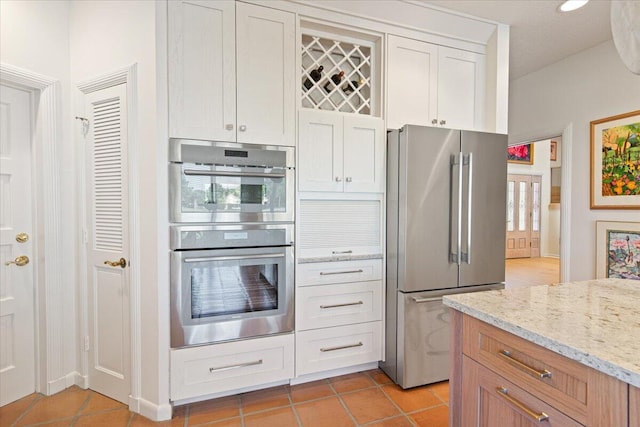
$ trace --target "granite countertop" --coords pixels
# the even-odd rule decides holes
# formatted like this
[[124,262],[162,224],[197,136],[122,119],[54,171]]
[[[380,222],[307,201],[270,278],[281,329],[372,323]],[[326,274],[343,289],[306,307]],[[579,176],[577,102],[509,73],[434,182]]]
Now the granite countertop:
[[529,288],[509,289],[446,296],[443,300],[445,305],[598,370],[640,388],[640,281],[617,279],[600,279],[590,281],[570,282],[554,285],[533,286]]

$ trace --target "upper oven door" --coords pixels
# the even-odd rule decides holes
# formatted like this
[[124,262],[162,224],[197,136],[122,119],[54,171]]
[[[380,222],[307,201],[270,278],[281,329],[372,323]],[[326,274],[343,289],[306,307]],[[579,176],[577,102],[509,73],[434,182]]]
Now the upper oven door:
[[251,146],[247,144],[238,144],[206,142],[208,145],[194,145],[192,141],[178,140],[180,150],[170,157],[169,171],[170,181],[169,185],[170,221],[176,223],[204,222],[211,223],[250,222],[292,222],[294,218],[294,170],[292,166],[292,148]]

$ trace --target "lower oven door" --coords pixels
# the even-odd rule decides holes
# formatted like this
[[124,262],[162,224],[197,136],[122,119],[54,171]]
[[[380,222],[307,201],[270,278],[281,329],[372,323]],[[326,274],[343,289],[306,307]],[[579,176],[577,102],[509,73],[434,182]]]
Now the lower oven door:
[[293,331],[294,324],[293,301],[293,248],[289,246],[275,247],[186,251],[171,252],[171,347],[175,348]]

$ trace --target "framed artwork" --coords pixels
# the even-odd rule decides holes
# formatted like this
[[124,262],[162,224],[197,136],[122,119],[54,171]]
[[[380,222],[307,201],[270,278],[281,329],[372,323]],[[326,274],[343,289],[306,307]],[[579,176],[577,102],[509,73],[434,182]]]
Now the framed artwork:
[[591,194],[590,201],[591,209],[640,209],[640,110],[590,122],[591,158]]
[[553,161],[557,161],[557,141],[551,141],[550,144],[550,160]]
[[507,161],[510,163],[532,165],[533,163],[533,143],[529,143],[525,144],[515,145],[507,147]]
[[596,270],[597,278],[616,278],[640,280],[640,222],[622,222],[596,221],[596,246],[597,250],[596,263]]

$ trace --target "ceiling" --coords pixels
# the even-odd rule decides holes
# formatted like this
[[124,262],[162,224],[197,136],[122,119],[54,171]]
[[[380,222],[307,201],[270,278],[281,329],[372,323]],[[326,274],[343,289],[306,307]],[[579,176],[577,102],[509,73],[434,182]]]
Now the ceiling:
[[515,79],[554,63],[566,57],[601,43],[612,38],[610,26],[610,0],[592,0],[580,9],[567,13],[561,13],[556,10],[563,1],[557,0],[421,0],[425,3],[510,25],[510,79]]

